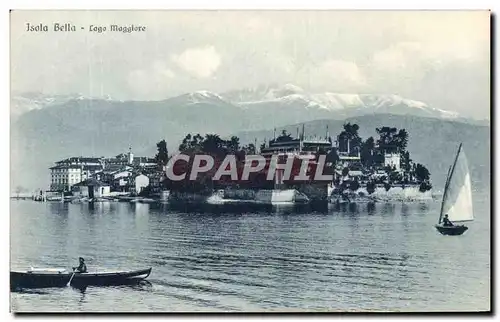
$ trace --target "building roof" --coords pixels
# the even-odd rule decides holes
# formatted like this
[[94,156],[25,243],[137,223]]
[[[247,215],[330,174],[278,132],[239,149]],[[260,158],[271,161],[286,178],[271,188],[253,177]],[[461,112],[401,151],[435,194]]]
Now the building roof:
[[90,162],[97,163],[101,162],[102,159],[97,157],[69,157],[71,158],[64,159],[60,161],[54,162],[57,164],[63,163],[67,163],[80,162],[80,163],[85,162]]
[[92,178],[85,180],[80,182],[80,183],[75,184],[74,186],[109,186],[109,184],[105,183],[102,182]]
[[84,170],[96,170],[104,168],[101,166],[103,165],[83,165],[82,168]]
[[360,156],[359,155],[355,156],[344,155],[339,153],[339,155],[338,155],[340,160],[360,160]]
[[64,164],[58,164],[58,165],[48,168],[52,170],[55,169],[79,169],[82,167],[78,165]]
[[332,144],[329,140],[321,138],[317,138],[319,139],[313,139],[303,140],[303,144],[315,144],[326,145],[331,146]]
[[137,156],[139,157],[134,157],[133,160],[134,163],[139,163],[143,162],[150,163],[157,163],[155,159],[153,158],[147,157],[143,157]]
[[107,165],[103,170],[104,173],[108,174],[112,174],[125,171],[132,171],[132,167],[127,165],[119,164],[113,164],[111,165]]

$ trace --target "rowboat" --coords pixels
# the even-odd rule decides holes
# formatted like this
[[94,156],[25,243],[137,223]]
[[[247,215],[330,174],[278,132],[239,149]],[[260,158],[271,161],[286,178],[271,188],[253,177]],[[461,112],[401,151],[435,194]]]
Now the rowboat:
[[129,271],[99,272],[77,273],[69,272],[65,269],[52,269],[32,269],[22,272],[10,271],[10,279],[11,289],[20,288],[35,288],[58,287],[65,287],[69,282],[73,286],[86,286],[91,285],[102,286],[128,284],[145,279],[150,275],[152,268]]

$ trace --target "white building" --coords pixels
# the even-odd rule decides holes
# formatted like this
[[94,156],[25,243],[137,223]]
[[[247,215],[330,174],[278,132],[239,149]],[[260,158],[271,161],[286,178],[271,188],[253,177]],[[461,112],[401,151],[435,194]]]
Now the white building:
[[51,174],[51,181],[50,190],[55,191],[69,191],[73,185],[82,181],[82,170],[80,166],[72,165],[57,165],[50,168]]
[[96,173],[103,170],[103,158],[83,157],[72,157],[56,162],[56,165],[50,168],[51,183],[50,190],[57,191],[70,191],[72,186],[91,177],[91,176]]
[[387,166],[394,167],[396,171],[400,171],[401,170],[400,165],[401,161],[401,157],[399,153],[386,153],[384,156],[384,166]]
[[149,177],[143,174],[140,174],[134,177],[133,178],[131,188],[135,190],[132,192],[134,192],[138,194],[142,192],[142,190],[148,186],[150,182],[150,181]]

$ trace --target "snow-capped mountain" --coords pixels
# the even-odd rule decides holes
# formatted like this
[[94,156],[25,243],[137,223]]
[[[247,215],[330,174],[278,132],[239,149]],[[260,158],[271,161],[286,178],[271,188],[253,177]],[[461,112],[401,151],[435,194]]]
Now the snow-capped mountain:
[[178,101],[184,101],[188,104],[209,103],[226,103],[223,98],[219,95],[215,93],[205,90],[201,90],[195,92],[187,93],[170,99],[172,99]]
[[402,114],[413,114],[421,116],[435,117],[449,119],[455,119],[460,117],[458,113],[430,107],[426,103],[410,99],[404,98],[398,95],[374,94],[352,94],[328,92],[322,93],[309,93],[295,85],[287,84],[283,86],[273,87],[260,86],[254,89],[248,89],[229,92],[223,95],[227,100],[246,109],[263,107],[268,108],[299,108],[301,107],[307,110],[320,110],[332,112],[344,116],[344,114],[355,115],[377,113]]
[[15,118],[23,114],[32,110],[38,110],[50,106],[62,105],[72,100],[97,99],[112,101],[114,100],[111,96],[107,95],[101,97],[91,98],[78,93],[74,94],[60,95],[50,95],[37,92],[26,92],[20,93],[14,92],[11,96],[11,116]]
[[[203,117],[203,108],[210,106],[212,113],[216,107],[222,112],[231,114],[239,113],[249,118],[249,123],[254,123],[250,119],[255,119],[257,124],[266,123],[270,115],[277,121],[273,123],[287,124],[325,118],[336,119],[369,114],[387,114],[410,115],[467,121],[457,113],[430,106],[423,102],[391,94],[366,94],[325,92],[321,93],[309,92],[293,84],[287,84],[279,86],[260,86],[253,88],[242,89],[219,94],[205,90],[192,92],[162,100],[162,106],[174,106],[181,109],[196,106],[196,110],[191,110],[191,116],[195,111],[201,113],[200,117]],[[72,105],[67,103],[74,100],[103,100],[113,102],[120,102],[108,96],[92,98],[78,94],[70,95],[46,95],[38,93],[13,94],[11,101],[11,114],[14,119],[28,111],[41,109],[52,106]],[[147,101],[135,101],[136,105],[150,105],[155,102]],[[177,108],[175,113],[182,113]]]

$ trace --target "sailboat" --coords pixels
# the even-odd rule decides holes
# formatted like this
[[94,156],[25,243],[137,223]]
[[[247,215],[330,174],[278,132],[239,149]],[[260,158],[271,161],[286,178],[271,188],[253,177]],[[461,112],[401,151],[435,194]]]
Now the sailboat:
[[453,164],[449,169],[445,185],[438,224],[434,227],[443,235],[462,235],[469,227],[462,225],[445,226],[442,224],[444,215],[448,215],[448,219],[453,223],[460,222],[473,221],[472,195],[470,175],[467,160],[461,143],[460,145]]

